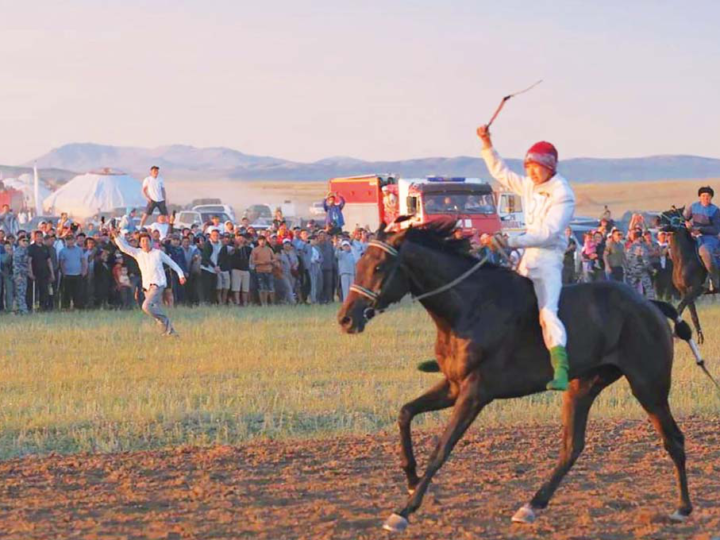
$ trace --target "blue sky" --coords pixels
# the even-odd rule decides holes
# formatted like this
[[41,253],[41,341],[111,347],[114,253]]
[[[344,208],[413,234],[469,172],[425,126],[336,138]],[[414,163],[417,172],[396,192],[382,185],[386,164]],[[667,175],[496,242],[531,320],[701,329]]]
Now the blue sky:
[[510,101],[494,127],[496,145],[506,156],[519,156],[538,138],[555,142],[562,157],[619,157],[680,153],[720,157],[720,2],[696,1],[571,2],[469,1],[264,1],[98,1],[23,2],[0,0],[3,80],[0,86],[0,117],[4,120],[0,164],[19,164],[70,141],[150,147],[178,143],[200,146],[227,146],[249,153],[309,161],[339,154],[380,160],[478,154],[475,127],[489,118],[502,96],[542,78],[545,82],[532,92]]

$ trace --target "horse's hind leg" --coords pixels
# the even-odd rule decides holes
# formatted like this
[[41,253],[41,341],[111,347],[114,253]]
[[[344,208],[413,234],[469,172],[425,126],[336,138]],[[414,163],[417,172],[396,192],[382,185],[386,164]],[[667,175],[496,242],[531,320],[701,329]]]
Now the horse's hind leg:
[[549,479],[540,488],[529,503],[520,508],[512,518],[512,522],[525,523],[530,523],[534,522],[536,515],[535,511],[546,508],[551,498],[564,477],[574,464],[584,449],[586,425],[590,409],[595,399],[604,388],[618,379],[621,375],[620,371],[612,366],[606,366],[596,373],[586,378],[573,380],[563,396],[563,443],[559,462],[554,469]]
[[686,470],[686,459],[684,447],[684,436],[674,419],[669,406],[667,396],[668,392],[662,392],[654,391],[634,382],[629,380],[633,393],[645,410],[662,439],[664,447],[674,462],[679,493],[679,508],[669,517],[675,521],[684,521],[692,513],[692,506],[690,498]]
[[416,415],[431,411],[446,409],[455,403],[455,397],[452,392],[451,386],[446,378],[419,397],[403,406],[400,411],[398,422],[400,432],[401,444],[400,450],[401,466],[405,472],[410,493],[414,490],[419,481],[416,471],[417,467],[414,455],[411,434],[411,422]]
[[704,344],[704,337],[700,323],[695,302],[694,301],[687,304],[690,311],[692,321],[697,333],[698,340],[698,344]]

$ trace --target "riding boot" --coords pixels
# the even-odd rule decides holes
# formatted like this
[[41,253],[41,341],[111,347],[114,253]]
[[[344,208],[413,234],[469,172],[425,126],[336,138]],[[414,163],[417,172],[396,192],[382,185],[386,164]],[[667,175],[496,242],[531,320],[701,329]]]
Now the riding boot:
[[550,349],[551,362],[554,372],[554,378],[546,386],[547,390],[563,391],[567,389],[569,380],[568,379],[569,364],[567,352],[565,346],[556,346]]

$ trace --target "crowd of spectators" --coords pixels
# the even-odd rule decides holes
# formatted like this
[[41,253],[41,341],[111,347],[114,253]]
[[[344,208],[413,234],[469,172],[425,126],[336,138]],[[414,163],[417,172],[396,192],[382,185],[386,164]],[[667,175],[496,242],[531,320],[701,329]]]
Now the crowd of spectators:
[[254,229],[245,218],[240,223],[222,222],[216,217],[202,226],[175,228],[173,216],[160,215],[155,223],[140,230],[132,210],[118,222],[104,223],[98,227],[84,227],[62,214],[58,222],[40,222],[37,230],[5,229],[5,220],[0,219],[0,308],[6,312],[25,314],[34,310],[77,309],[129,309],[142,305],[143,299],[140,272],[136,261],[119,250],[109,235],[113,228],[120,229],[131,246],[137,247],[140,231],[150,232],[155,248],[164,250],[182,269],[188,281],[181,286],[177,274],[167,269],[168,286],[164,293],[164,303],[169,306],[206,304],[239,306],[281,304],[325,304],[344,299],[354,278],[355,263],[364,252],[373,233],[359,228],[352,233],[342,232],[337,222],[340,212],[331,212],[331,217],[322,222],[309,221],[303,226],[289,227],[279,211],[270,227],[264,230]]
[[[563,276],[564,283],[587,282],[610,280],[626,283],[643,295],[650,299],[669,299],[677,296],[672,281],[673,264],[669,254],[669,246],[667,233],[660,231],[654,233],[647,225],[641,214],[634,214],[631,219],[626,232],[614,226],[610,218],[602,218],[597,228],[584,233],[582,245],[578,245],[572,231],[568,229],[569,244],[566,252]],[[579,254],[579,269],[576,263]]]
[[[180,266],[187,277],[187,283],[180,285],[178,275],[168,269],[164,304],[193,306],[203,304],[243,306],[281,304],[326,304],[344,299],[354,278],[355,266],[373,236],[371,231],[359,228],[350,233],[341,231],[343,199],[336,201],[328,195],[329,211],[324,222],[309,221],[302,226],[289,227],[278,209],[269,228],[258,231],[245,217],[238,224],[228,221],[222,224],[217,216],[202,226],[175,228],[173,216],[160,215],[155,224],[139,229],[134,211],[130,210],[119,222],[84,227],[62,214],[57,223],[40,222],[37,231],[20,230],[4,208],[0,216],[0,307],[3,311],[24,314],[34,310],[115,308],[128,309],[142,305],[144,299],[139,268],[136,261],[119,250],[109,235],[113,227],[120,229],[131,246],[138,247],[140,231],[150,232],[155,248],[162,249]],[[610,280],[625,282],[649,298],[668,298],[673,296],[672,267],[666,233],[653,234],[639,214],[632,218],[627,234],[613,225],[611,217],[602,218],[597,228],[584,234],[582,245],[578,245],[571,230],[567,230],[569,241],[563,272],[564,283]],[[495,264],[510,266],[517,264],[520,254],[513,252],[508,260],[498,252],[490,235],[473,233],[471,240],[471,254]]]

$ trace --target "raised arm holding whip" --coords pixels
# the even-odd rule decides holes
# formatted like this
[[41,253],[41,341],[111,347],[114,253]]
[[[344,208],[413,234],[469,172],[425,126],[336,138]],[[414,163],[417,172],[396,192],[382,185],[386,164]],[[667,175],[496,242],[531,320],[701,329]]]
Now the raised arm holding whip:
[[[556,172],[558,157],[557,149],[548,142],[535,143],[527,152],[524,163],[527,176],[521,176],[511,171],[493,147],[488,125],[478,127],[477,133],[483,144],[482,155],[492,176],[507,189],[521,196],[526,219],[527,229],[525,233],[507,240],[507,247],[525,249],[517,272],[531,280],[537,297],[540,321],[546,346],[549,350],[555,378],[546,385],[549,390],[565,390],[568,385],[569,364],[566,349],[566,329],[557,315],[562,282],[563,257],[568,242],[565,231],[574,213],[575,205],[575,196],[567,181]],[[498,237],[499,244],[506,242]]]

